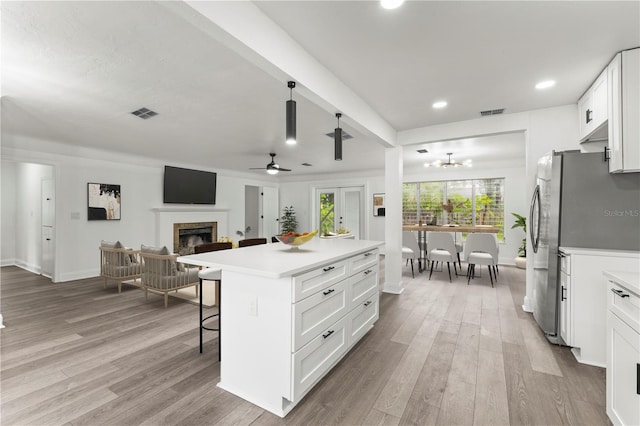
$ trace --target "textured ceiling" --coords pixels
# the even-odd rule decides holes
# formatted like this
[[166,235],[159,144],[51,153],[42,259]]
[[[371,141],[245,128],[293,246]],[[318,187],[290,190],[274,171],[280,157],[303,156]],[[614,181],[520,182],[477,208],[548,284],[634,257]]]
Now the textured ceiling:
[[[278,153],[278,164],[294,170],[292,174],[341,172],[384,168],[384,149],[375,138],[344,123],[342,127],[354,137],[344,143],[344,161],[333,161],[333,141],[324,134],[334,130],[335,116],[294,91],[298,107],[298,146],[284,145],[284,102],[290,96],[286,84],[213,38],[207,31],[175,11],[177,7],[196,13],[186,4],[122,1],[118,2],[2,2],[2,136],[16,134],[60,142],[80,148],[97,148],[145,156],[169,163],[243,171],[267,164],[269,151]],[[261,1],[254,4],[398,131],[475,118],[480,110],[502,107],[509,113],[575,102],[616,51],[640,45],[640,2],[407,2],[402,8],[388,13],[372,1],[343,2]],[[536,93],[532,85],[547,77],[559,81],[554,90]],[[500,141],[482,140],[480,151],[501,155]],[[160,115],[143,121],[129,112],[146,106]],[[430,108],[432,102],[443,97],[450,107],[437,111]],[[421,163],[410,148],[405,156],[409,166]]]

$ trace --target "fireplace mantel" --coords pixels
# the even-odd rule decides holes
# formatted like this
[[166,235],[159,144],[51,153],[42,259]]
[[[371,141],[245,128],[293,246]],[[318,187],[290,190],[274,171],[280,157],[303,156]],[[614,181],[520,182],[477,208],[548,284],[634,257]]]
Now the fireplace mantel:
[[174,230],[173,223],[206,222],[217,222],[217,236],[228,236],[228,226],[229,222],[228,217],[230,209],[213,208],[210,206],[186,205],[184,206],[165,206],[151,209],[155,216],[155,222],[156,246],[167,246],[171,251],[173,248]]

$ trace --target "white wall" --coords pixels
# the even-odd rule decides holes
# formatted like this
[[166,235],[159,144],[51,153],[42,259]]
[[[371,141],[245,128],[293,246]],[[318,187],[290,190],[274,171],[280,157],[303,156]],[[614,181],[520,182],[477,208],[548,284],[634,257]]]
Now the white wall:
[[15,265],[16,257],[15,249],[16,227],[16,200],[15,196],[16,186],[16,170],[15,163],[6,161],[1,161],[1,182],[0,216],[1,220],[0,231],[0,238],[1,242],[0,251],[0,266]]
[[[24,192],[30,194],[33,182],[25,180],[24,186],[11,193],[11,180],[18,182],[24,181],[20,176],[30,176],[41,167],[30,163],[49,163],[55,167],[56,206],[54,282],[65,281],[95,276],[99,274],[98,248],[101,240],[120,240],[125,246],[138,247],[142,244],[156,245],[156,214],[153,209],[163,208],[162,195],[163,163],[144,158],[126,157],[111,153],[92,150],[76,150],[79,155],[71,155],[67,146],[40,140],[36,141],[27,139],[18,142],[12,141],[12,146],[23,146],[36,145],[38,150],[25,150],[3,147],[2,154],[2,258],[3,264],[33,264],[41,252],[39,198],[40,178],[38,182],[37,200],[25,199],[23,203],[15,194]],[[234,234],[236,230],[244,230],[244,185],[278,187],[274,181],[237,176],[232,172],[210,170],[218,173],[216,209],[231,211],[226,230],[235,241],[240,238]],[[121,185],[121,221],[87,221],[87,186],[89,182]],[[17,224],[16,230],[24,227],[29,236],[28,244],[20,245],[11,236],[11,221]],[[176,164],[182,168],[190,165]],[[5,192],[5,185],[10,188]]]
[[294,206],[298,223],[298,229],[303,231],[316,229],[317,225],[310,222],[313,216],[312,207],[312,198],[315,193],[315,188],[345,187],[352,186],[364,186],[365,191],[364,198],[364,239],[384,241],[384,217],[372,217],[372,205],[373,193],[384,192],[384,171],[380,171],[380,175],[374,176],[354,175],[348,174],[334,175],[329,179],[320,176],[308,177],[298,177],[296,181],[285,181],[280,183],[280,214],[284,206]]

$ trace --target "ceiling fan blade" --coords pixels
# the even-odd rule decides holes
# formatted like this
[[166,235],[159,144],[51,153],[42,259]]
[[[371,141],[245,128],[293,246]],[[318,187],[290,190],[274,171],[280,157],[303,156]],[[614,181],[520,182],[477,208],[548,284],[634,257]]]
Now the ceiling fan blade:
[[249,170],[265,170],[265,169],[264,167],[261,167],[257,168],[249,168]]
[[288,172],[293,170],[289,169],[288,169],[277,166],[275,166],[272,168],[280,171],[284,171]]

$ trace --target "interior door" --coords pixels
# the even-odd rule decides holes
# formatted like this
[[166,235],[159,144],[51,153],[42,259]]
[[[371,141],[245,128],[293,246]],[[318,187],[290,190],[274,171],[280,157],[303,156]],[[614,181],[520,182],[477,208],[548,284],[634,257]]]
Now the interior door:
[[41,205],[42,219],[41,217],[42,228],[41,232],[42,236],[42,253],[41,274],[52,279],[54,271],[54,233],[55,213],[54,190],[54,183],[52,179],[42,179],[41,190]]
[[259,226],[260,192],[258,187],[246,185],[245,188],[245,223],[244,238],[258,238]]
[[278,210],[278,189],[274,187],[261,187],[262,201],[261,224],[261,229],[260,233],[262,237],[266,237],[269,241],[271,237],[279,233],[278,224],[279,211]]

